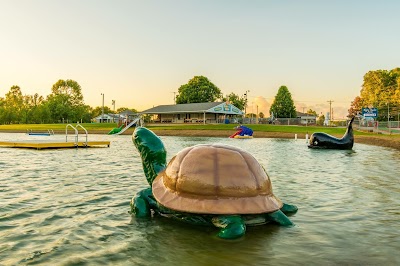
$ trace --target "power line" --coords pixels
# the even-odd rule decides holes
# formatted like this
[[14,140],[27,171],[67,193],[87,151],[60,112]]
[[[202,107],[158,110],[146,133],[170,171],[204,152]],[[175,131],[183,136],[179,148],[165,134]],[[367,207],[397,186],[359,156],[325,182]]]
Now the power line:
[[[315,104],[321,103],[321,100],[298,100],[292,96],[293,101],[299,103],[317,103]],[[247,93],[247,97],[251,99],[254,99],[258,97],[262,97],[266,100],[272,101],[276,98],[274,97],[266,97],[262,95],[255,96],[248,94]],[[352,100],[343,100],[343,99],[339,101],[336,101],[336,103],[343,103],[350,104]]]

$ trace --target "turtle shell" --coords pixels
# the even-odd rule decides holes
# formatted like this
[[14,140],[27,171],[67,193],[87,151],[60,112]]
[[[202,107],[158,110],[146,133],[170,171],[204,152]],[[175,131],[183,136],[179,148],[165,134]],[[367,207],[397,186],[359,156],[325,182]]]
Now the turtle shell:
[[281,208],[283,204],[280,199],[273,195],[271,180],[264,169],[252,155],[245,151],[232,146],[217,144],[211,145],[203,144],[185,148],[173,157],[164,171],[160,172],[152,184],[153,195],[160,204],[170,209],[183,212],[205,214],[255,214],[272,212]]

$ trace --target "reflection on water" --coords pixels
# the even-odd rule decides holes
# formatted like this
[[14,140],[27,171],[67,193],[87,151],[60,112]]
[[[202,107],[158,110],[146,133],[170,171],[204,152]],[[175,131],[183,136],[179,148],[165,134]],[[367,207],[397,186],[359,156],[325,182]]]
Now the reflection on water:
[[[279,227],[271,224],[248,228],[245,237],[234,241],[226,241],[216,238],[217,229],[191,226],[159,217],[152,219],[138,219],[128,214],[130,197],[147,186],[141,167],[141,162],[129,136],[103,136],[89,136],[90,140],[111,140],[111,148],[40,150],[0,148],[0,265],[27,264],[100,264],[155,265],[302,265],[314,264],[333,265],[391,265],[400,264],[400,259],[395,255],[400,248],[400,210],[400,186],[397,180],[400,166],[400,159],[396,150],[359,144],[354,145],[353,151],[315,150],[308,149],[304,140],[204,138],[178,137],[162,137],[168,152],[169,159],[182,148],[201,143],[223,143],[240,147],[252,153],[266,169],[271,177],[275,194],[286,202],[298,205],[300,211],[290,218],[297,226],[290,228]],[[26,134],[0,134],[0,140],[27,139]]]

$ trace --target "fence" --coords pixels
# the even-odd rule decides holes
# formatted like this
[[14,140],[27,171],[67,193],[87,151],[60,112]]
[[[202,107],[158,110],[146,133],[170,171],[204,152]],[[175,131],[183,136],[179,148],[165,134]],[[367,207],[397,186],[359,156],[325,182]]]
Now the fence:
[[355,128],[356,128],[363,131],[373,132],[379,134],[400,134],[400,120],[398,121],[376,121],[360,122],[359,120],[355,120],[353,124]]

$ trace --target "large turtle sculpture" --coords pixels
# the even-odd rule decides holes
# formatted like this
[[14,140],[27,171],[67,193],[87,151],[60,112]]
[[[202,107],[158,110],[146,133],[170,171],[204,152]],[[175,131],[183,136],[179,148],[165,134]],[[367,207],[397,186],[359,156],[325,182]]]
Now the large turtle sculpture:
[[273,194],[271,182],[264,169],[250,153],[235,147],[219,144],[208,145],[204,144],[186,148],[181,151],[166,165],[166,150],[160,138],[151,131],[143,127],[137,127],[133,134],[133,142],[140,154],[145,175],[150,187],[142,190],[131,200],[131,212],[138,217],[149,217],[156,214],[197,225],[208,225],[221,228],[217,236],[224,239],[233,239],[243,236],[246,230],[246,225],[258,225],[273,222],[286,226],[294,225],[285,214],[294,214],[297,210],[297,206],[285,204]]

